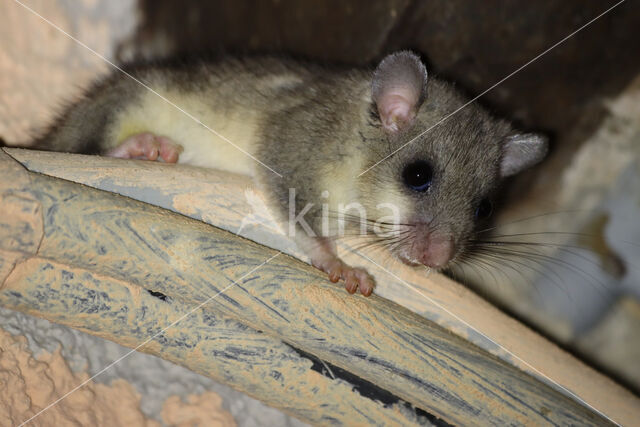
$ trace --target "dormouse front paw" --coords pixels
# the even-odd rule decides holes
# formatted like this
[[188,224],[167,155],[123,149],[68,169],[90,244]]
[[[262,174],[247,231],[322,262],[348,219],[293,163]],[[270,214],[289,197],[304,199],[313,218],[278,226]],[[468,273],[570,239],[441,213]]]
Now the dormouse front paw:
[[355,293],[359,289],[362,295],[367,296],[371,295],[374,287],[374,281],[370,275],[364,269],[352,267],[346,264],[338,258],[334,257],[323,257],[320,259],[312,260],[312,264],[317,268],[327,273],[332,282],[337,282],[341,279],[344,280],[346,290],[351,294]]

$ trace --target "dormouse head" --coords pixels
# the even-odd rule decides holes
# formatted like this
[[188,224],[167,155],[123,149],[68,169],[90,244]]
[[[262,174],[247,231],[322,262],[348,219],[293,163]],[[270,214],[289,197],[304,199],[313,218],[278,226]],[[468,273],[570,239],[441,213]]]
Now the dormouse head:
[[421,264],[435,268],[443,268],[463,252],[474,231],[492,212],[491,198],[502,180],[538,163],[547,153],[547,140],[540,135],[515,132],[507,122],[492,117],[475,103],[471,103],[444,82],[428,77],[426,68],[417,56],[407,50],[386,56],[372,75],[371,94],[372,112],[375,117],[367,143],[379,146],[367,151],[372,153],[369,164],[374,166],[358,178],[358,185],[368,208],[382,216],[387,214],[390,205],[396,206],[398,214],[397,236],[388,240],[390,248],[394,255],[409,264]]

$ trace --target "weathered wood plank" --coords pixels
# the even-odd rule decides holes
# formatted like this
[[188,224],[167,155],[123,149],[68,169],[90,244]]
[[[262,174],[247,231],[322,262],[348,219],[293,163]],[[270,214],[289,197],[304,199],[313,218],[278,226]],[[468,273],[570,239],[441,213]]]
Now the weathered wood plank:
[[354,384],[339,378],[334,379],[312,369],[312,361],[301,356],[293,348],[266,334],[260,333],[230,318],[216,314],[209,310],[197,309],[169,298],[163,300],[153,296],[145,290],[129,283],[39,258],[32,258],[16,267],[0,293],[0,305],[44,318],[135,348],[142,345],[138,350],[159,356],[231,386],[307,422],[319,425],[336,424],[370,424],[405,425],[427,420],[416,416],[415,411],[400,402],[388,405],[361,395]]
[[[640,418],[640,406],[634,396],[526,327],[503,313],[467,289],[443,276],[419,270],[415,271],[374,252],[365,254],[393,275],[373,265],[368,260],[353,254],[345,254],[351,263],[367,268],[377,278],[376,294],[398,303],[473,343],[564,393],[568,390],[592,405],[622,419],[632,420]],[[304,260],[304,256],[275,227],[273,222],[262,206],[263,200],[248,178],[211,170],[150,162],[140,162],[14,149],[6,150],[31,170],[44,173],[121,194],[169,209],[209,223],[280,250]]]
[[[461,424],[476,422],[566,422],[595,423],[605,421],[548,386],[419,316],[378,297],[367,299],[349,295],[325,281],[318,272],[286,256],[280,256],[216,300],[212,307],[244,324],[269,333],[382,386],[418,406]],[[32,176],[31,194],[43,205],[45,236],[40,246],[39,255],[157,290],[187,303],[197,303],[267,259],[273,251],[205,225],[134,201],[47,178]],[[622,398],[622,412],[607,414],[617,419],[631,419],[637,409],[636,400],[625,391],[608,383],[609,390]],[[596,373],[587,371],[588,378],[603,383]]]

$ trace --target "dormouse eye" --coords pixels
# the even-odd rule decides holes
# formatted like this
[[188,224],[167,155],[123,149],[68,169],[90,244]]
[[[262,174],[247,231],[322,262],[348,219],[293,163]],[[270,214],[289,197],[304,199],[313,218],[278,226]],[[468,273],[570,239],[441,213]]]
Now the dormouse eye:
[[430,164],[427,161],[419,160],[410,164],[405,167],[402,174],[404,182],[411,189],[422,192],[427,190],[431,184],[433,176],[433,170]]
[[475,216],[476,220],[482,220],[486,219],[491,215],[493,208],[492,202],[487,198],[483,198],[480,202],[475,211]]

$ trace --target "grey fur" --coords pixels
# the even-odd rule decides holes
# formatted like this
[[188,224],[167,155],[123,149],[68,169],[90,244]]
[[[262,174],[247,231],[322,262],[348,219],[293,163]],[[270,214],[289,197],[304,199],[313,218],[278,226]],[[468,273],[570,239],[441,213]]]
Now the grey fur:
[[[124,79],[119,75],[113,75],[108,78],[93,85],[83,97],[70,106],[67,110],[46,133],[37,140],[33,147],[38,149],[65,152],[73,152],[89,154],[101,154],[107,143],[105,139],[107,128],[119,110],[129,103],[135,102],[137,96],[140,92],[141,87],[131,79]],[[122,94],[127,94],[126,98]]]
[[[343,168],[367,167],[374,164],[464,104],[466,100],[446,83],[416,72],[425,68],[414,55],[405,53],[388,57],[373,79],[373,69],[328,69],[313,65],[269,57],[196,64],[181,67],[153,66],[130,69],[131,73],[145,83],[178,87],[185,91],[198,91],[211,100],[211,109],[257,109],[263,113],[258,144],[253,154],[282,175],[283,179],[263,168],[256,168],[257,177],[271,199],[287,213],[290,188],[296,188],[297,206],[316,203],[309,217],[319,217],[323,182],[331,181],[331,174]],[[451,234],[459,254],[475,229],[474,212],[479,202],[496,190],[501,180],[501,167],[507,143],[515,133],[507,122],[492,117],[476,104],[471,104],[359,178],[353,184],[363,205],[373,204],[385,196],[375,192],[383,186],[411,201],[403,213],[406,221],[430,225]],[[105,140],[105,130],[124,106],[135,102],[144,88],[122,74],[116,74],[93,88],[84,99],[71,107],[51,133],[41,140],[39,147],[59,151],[103,153],[110,142]],[[412,85],[422,80],[419,108],[413,121],[395,133],[384,132],[373,99],[385,91],[384,83],[396,76],[413,79]],[[402,168],[416,159],[428,160],[434,167],[434,181],[428,192],[420,193],[407,188],[402,181]],[[517,162],[517,168],[506,168],[510,173],[535,163],[544,153],[539,139],[529,138],[536,141],[535,153]],[[282,84],[266,83],[268,77],[295,76]],[[319,220],[311,224],[319,235]]]

